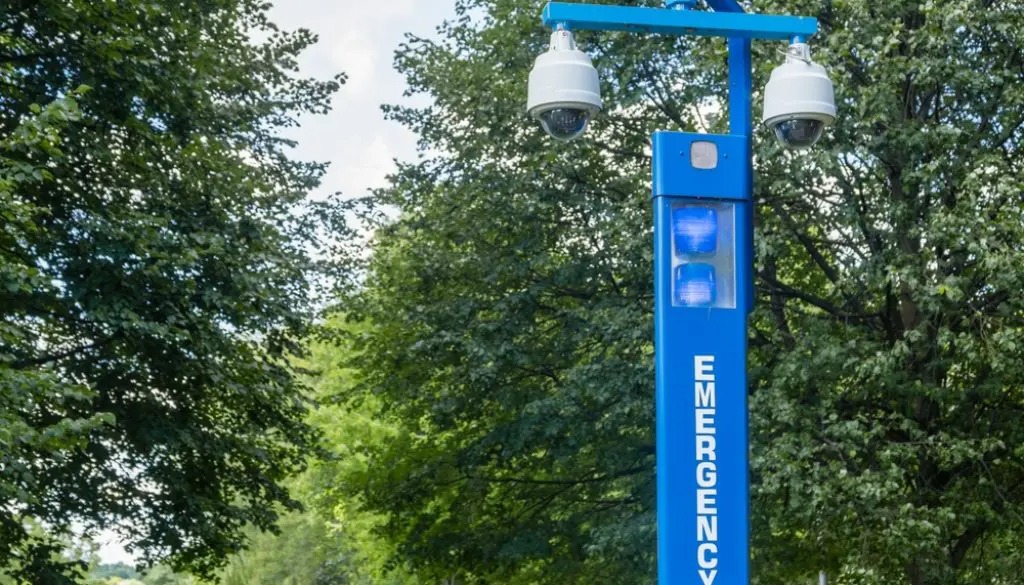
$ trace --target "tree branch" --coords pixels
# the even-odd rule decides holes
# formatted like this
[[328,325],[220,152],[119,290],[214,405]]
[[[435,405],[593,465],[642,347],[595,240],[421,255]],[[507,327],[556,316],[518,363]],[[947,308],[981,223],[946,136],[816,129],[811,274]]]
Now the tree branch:
[[35,358],[27,358],[11,362],[9,365],[12,369],[19,370],[35,367],[62,360],[72,356],[92,349],[96,349],[107,345],[114,340],[117,336],[112,336],[105,339],[57,353],[50,354]]
[[799,299],[811,305],[823,310],[837,318],[846,321],[867,321],[878,317],[878,315],[871,313],[850,313],[843,310],[834,304],[819,297],[803,292],[781,282],[765,271],[762,271],[757,274],[772,287],[778,290],[779,294]]
[[562,480],[556,479],[549,480],[511,477],[505,478],[467,475],[466,479],[485,481],[495,483],[503,483],[537,485],[556,485],[563,486],[582,485],[609,481],[651,470],[651,466],[638,466],[612,473],[590,478],[576,479],[572,480],[566,479]]

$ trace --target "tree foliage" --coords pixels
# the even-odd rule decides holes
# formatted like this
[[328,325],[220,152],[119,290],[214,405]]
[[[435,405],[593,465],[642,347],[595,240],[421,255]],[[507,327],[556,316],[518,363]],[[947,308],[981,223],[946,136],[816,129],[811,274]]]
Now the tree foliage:
[[0,452],[0,569],[30,583],[61,583],[65,578],[52,561],[53,544],[26,531],[31,518],[59,534],[73,525],[90,532],[104,526],[119,526],[132,551],[148,562],[169,556],[176,567],[209,574],[225,555],[240,549],[244,524],[271,529],[281,509],[296,508],[281,481],[300,467],[315,444],[315,431],[303,421],[308,401],[288,359],[311,329],[313,285],[324,267],[311,259],[309,249],[319,246],[315,222],[336,217],[332,207],[306,208],[304,198],[318,183],[324,165],[293,161],[279,132],[303,113],[323,113],[342,78],[319,82],[296,75],[296,56],[316,39],[308,32],[283,33],[267,20],[267,4],[256,0],[169,2],[67,0],[7,1],[0,5]]
[[829,146],[787,177],[780,165],[762,164],[759,196],[765,200],[760,274],[767,294],[756,327],[764,346],[755,353],[760,368],[753,398],[763,557],[785,565],[779,576],[806,562],[827,567],[850,583],[1009,583],[1020,579],[1022,523],[1024,435],[1020,433],[1022,305],[1017,291],[1024,277],[1018,243],[1024,236],[1021,193],[1024,82],[1021,26],[1024,15],[1014,2],[832,3],[820,12],[825,32],[816,54],[836,72],[844,117]]
[[[441,26],[438,40],[409,37],[395,61],[414,91],[433,98],[426,108],[387,106],[386,112],[421,137],[421,160],[403,164],[373,202],[399,209],[398,219],[379,228],[364,292],[342,300],[349,317],[370,325],[359,337],[359,384],[341,399],[378,401],[378,416],[399,430],[391,440],[368,446],[369,473],[345,484],[369,509],[388,514],[384,531],[422,574],[470,583],[650,583],[654,569],[652,352],[648,133],[657,128],[726,132],[721,114],[727,61],[722,42],[618,33],[577,35],[602,73],[606,110],[581,142],[551,143],[523,114],[527,72],[548,38],[537,19],[541,3],[529,0],[459,0],[458,18]],[[781,151],[764,132],[756,134],[758,306],[751,321],[754,573],[759,584],[793,583],[825,569],[841,584],[1012,583],[1020,575],[1024,479],[1022,352],[1022,162],[1024,13],[1011,1],[763,0],[757,11],[816,15],[823,29],[812,47],[836,82],[841,118],[816,151],[797,155]],[[780,59],[772,42],[756,46],[756,88]]]
[[[319,399],[320,407],[309,415],[309,423],[322,432],[325,455],[312,462],[305,472],[288,482],[289,490],[306,508],[281,518],[279,534],[254,534],[249,550],[236,555],[220,574],[222,585],[416,585],[422,582],[393,559],[395,548],[378,534],[384,515],[361,510],[357,500],[351,499],[345,484],[370,473],[366,452],[370,447],[389,441],[395,434],[394,430],[371,417],[375,410],[371,401],[351,410],[332,403],[331,398],[352,388],[353,372],[347,365],[353,357],[353,348],[346,339],[334,335],[333,339],[312,342],[308,358],[302,362],[303,367],[316,374],[312,382],[314,396]],[[329,323],[334,330],[355,333],[362,330],[335,318]]]

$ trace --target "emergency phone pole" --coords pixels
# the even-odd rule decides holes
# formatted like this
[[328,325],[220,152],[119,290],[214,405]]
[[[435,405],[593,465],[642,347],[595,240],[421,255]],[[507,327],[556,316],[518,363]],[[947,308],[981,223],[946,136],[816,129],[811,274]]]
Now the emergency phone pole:
[[[729,135],[658,132],[653,135],[653,159],[657,477],[658,575],[660,585],[747,585],[749,581],[749,494],[746,350],[747,319],[753,305],[753,203],[752,198],[751,39],[790,40],[792,58],[801,62],[786,66],[810,86],[780,82],[775,89],[781,114],[772,117],[766,104],[766,116],[781,141],[799,147],[812,144],[835,115],[831,84],[807,57],[805,40],[818,30],[815,18],[746,14],[737,0],[706,0],[714,12],[692,10],[694,1],[669,0],[665,9],[552,2],[543,11],[543,22],[556,31],[550,53],[540,58],[531,79],[530,109],[553,137],[567,140],[582,134],[590,117],[601,109],[596,73],[572,41],[570,31],[586,29],[726,37],[729,51]],[[821,92],[822,100],[806,99],[805,86]]]

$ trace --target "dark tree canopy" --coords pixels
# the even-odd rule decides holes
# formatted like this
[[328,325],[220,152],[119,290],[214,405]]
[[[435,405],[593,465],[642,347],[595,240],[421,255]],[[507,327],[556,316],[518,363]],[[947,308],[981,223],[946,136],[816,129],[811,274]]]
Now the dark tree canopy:
[[[724,103],[726,56],[721,41],[580,32],[576,37],[601,70],[607,107],[584,139],[567,145],[550,141],[523,115],[527,73],[548,39],[538,20],[540,3],[526,0],[460,0],[459,18],[441,27],[438,41],[410,37],[395,58],[414,90],[434,99],[428,108],[388,107],[388,114],[421,136],[422,158],[402,166],[375,201],[398,208],[398,219],[379,228],[365,292],[344,302],[350,317],[370,324],[361,336],[360,384],[343,396],[375,395],[382,405],[380,416],[403,430],[395,440],[368,448],[371,470],[342,484],[388,518],[386,533],[424,573],[471,583],[650,583],[654,573],[652,314],[648,135],[657,128],[726,130],[716,104]],[[823,29],[811,46],[836,83],[841,119],[816,150],[798,155],[781,151],[763,130],[756,134],[758,306],[751,322],[754,552],[756,583],[806,583],[823,568],[840,584],[1016,584],[1024,567],[1024,427],[1024,296],[1024,153],[1024,12],[1017,1],[756,1],[758,12],[816,15]],[[756,45],[756,88],[780,60],[776,43]]]
[[304,421],[308,399],[287,358],[310,331],[314,309],[313,286],[322,267],[309,256],[318,245],[315,219],[331,221],[332,210],[306,207],[304,198],[318,183],[325,166],[291,160],[288,142],[278,135],[302,113],[324,113],[342,78],[320,81],[297,76],[296,56],[316,39],[308,32],[283,33],[267,20],[268,3],[255,0],[172,1],[6,0],[0,4],[0,570],[30,583],[63,582],[46,539],[26,529],[30,519],[55,532],[118,526],[134,551],[147,561],[170,556],[175,566],[207,573],[243,544],[240,529],[247,524],[270,529],[282,508],[295,508],[281,481],[301,466],[315,444],[315,433]]

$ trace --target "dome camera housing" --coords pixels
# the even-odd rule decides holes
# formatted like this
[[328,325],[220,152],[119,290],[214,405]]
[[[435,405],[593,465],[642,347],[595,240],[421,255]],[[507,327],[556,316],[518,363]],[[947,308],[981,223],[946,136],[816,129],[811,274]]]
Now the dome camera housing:
[[798,149],[809,148],[819,140],[825,127],[833,123],[836,115],[833,86],[824,68],[810,59],[809,47],[801,42],[790,46],[784,63],[774,70],[765,89],[763,123],[773,131],[779,143],[788,148]]
[[539,120],[544,130],[555,139],[566,141],[576,138],[584,133],[590,120],[601,110],[603,104],[600,95],[599,76],[589,57],[577,48],[572,35],[568,30],[558,29],[552,34],[549,50],[537,58],[529,77],[527,107],[529,115]]

